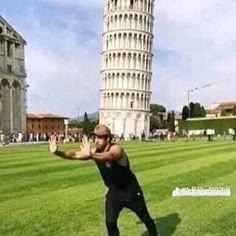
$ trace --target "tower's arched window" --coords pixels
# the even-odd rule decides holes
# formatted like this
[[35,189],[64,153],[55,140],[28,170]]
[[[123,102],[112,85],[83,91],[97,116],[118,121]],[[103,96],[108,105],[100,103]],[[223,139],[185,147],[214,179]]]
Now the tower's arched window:
[[134,1],[135,0],[130,0],[130,8],[133,9]]

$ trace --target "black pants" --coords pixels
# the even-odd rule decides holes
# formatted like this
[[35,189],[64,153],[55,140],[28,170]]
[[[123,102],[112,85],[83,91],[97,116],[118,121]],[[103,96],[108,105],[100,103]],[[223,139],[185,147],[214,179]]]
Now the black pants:
[[109,236],[118,236],[120,235],[119,230],[117,224],[117,222],[119,214],[124,207],[129,209],[134,212],[145,225],[150,235],[151,236],[158,236],[155,224],[150,215],[148,211],[144,197],[142,192],[140,189],[129,191],[118,191],[113,189],[113,190],[109,189],[108,193],[106,196],[105,210],[106,212],[106,225],[108,233]]

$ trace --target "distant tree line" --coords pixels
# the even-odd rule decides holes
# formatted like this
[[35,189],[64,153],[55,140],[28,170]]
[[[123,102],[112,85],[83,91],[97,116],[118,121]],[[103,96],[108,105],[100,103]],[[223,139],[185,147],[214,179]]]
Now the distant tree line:
[[167,113],[167,119],[165,119],[166,113],[166,109],[163,105],[157,104],[150,104],[150,114],[151,112],[150,121],[150,131],[152,131],[156,129],[168,129],[174,132],[175,130],[175,115],[174,111],[171,111]]
[[99,120],[98,119],[93,121],[91,121],[88,117],[88,116],[87,112],[85,112],[83,121],[77,120],[79,119],[74,119],[70,120],[69,124],[69,128],[77,128],[82,129],[83,134],[86,134],[87,135],[91,133],[99,122]]
[[191,102],[189,106],[187,106],[185,105],[182,110],[182,120],[187,120],[185,119],[190,118],[205,117],[206,115],[206,111],[203,105],[202,107],[200,103],[195,103]]
[[[175,113],[176,112],[172,111],[167,112],[166,108],[162,105],[158,104],[150,104],[150,114],[151,112],[150,121],[150,131],[152,131],[156,129],[169,129],[169,130],[174,132],[175,130]],[[78,128],[82,129],[83,133],[87,135],[93,131],[95,127],[99,122],[99,119],[92,121],[88,118],[88,116],[87,112],[85,112],[83,121],[80,121],[77,119],[70,120],[69,124],[69,128]],[[206,111],[204,107],[199,103],[195,103],[191,102],[189,106],[184,106],[182,110],[182,119],[185,120],[190,117],[190,118],[199,117],[205,117],[206,115]],[[236,115],[236,108],[235,106],[234,112]],[[166,116],[166,111],[167,113],[167,119],[165,118]]]

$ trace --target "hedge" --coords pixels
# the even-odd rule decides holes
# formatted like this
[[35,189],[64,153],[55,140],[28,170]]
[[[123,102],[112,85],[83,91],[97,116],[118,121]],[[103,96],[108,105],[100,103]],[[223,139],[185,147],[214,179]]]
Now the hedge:
[[205,118],[201,118],[189,119],[185,121],[180,121],[179,124],[179,128],[180,134],[183,134],[183,130],[187,130],[186,131],[190,130],[209,129],[214,129],[216,134],[220,134],[223,135],[226,130],[226,134],[230,128],[236,128],[236,116],[233,116],[233,117]]

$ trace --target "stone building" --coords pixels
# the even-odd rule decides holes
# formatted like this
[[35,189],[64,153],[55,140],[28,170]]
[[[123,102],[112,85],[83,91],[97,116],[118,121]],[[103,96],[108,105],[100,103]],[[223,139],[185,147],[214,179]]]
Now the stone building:
[[102,58],[101,84],[100,97],[100,110],[99,114],[100,122],[109,126],[112,132],[120,136],[122,135],[127,138],[132,135],[140,137],[143,132],[149,134],[151,85],[152,74],[152,60],[153,56],[152,52],[153,42],[153,26],[154,18],[153,14],[154,6],[154,0],[105,0],[104,19],[103,47]]
[[24,49],[26,42],[21,36],[1,15],[0,18],[0,132],[2,132],[7,136],[14,132],[19,132],[26,133],[26,90],[27,86],[26,81],[25,60]]
[[229,116],[236,116],[236,101],[231,101],[227,102],[223,102],[217,103],[212,104],[211,109],[207,110],[206,118],[207,117],[212,117]]
[[65,120],[69,118],[67,117],[61,116],[53,114],[42,114],[34,113],[30,113],[28,114],[27,115],[27,131],[28,137],[31,133],[34,135],[39,134],[40,136],[44,134],[51,135],[55,133],[60,134],[64,134],[65,132]]

